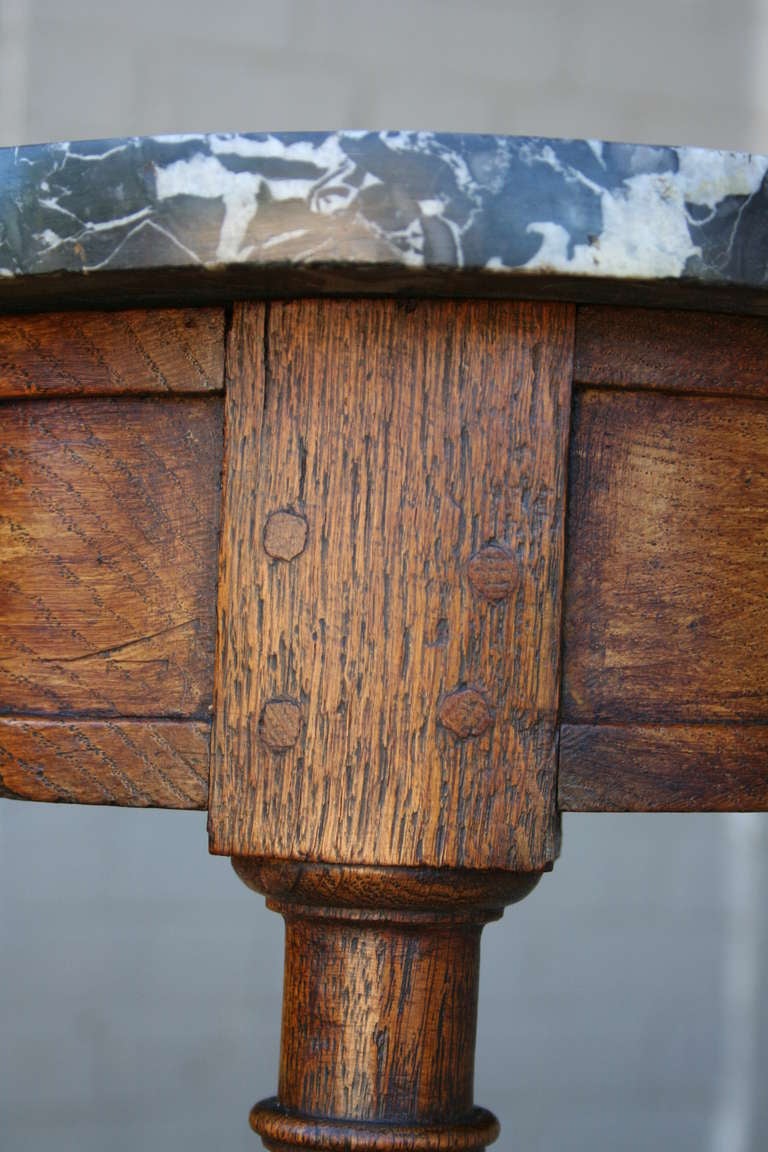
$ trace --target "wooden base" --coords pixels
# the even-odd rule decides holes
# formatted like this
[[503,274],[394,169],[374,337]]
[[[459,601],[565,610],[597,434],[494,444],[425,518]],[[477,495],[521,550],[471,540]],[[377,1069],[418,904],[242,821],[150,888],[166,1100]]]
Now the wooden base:
[[478,1107],[457,1122],[441,1125],[376,1124],[350,1121],[341,1122],[330,1121],[286,1110],[275,1096],[257,1104],[250,1113],[251,1126],[258,1133],[269,1152],[294,1152],[297,1148],[338,1152],[357,1151],[376,1152],[481,1152],[498,1138],[499,1124],[494,1114]]
[[286,954],[279,1095],[253,1107],[250,1123],[272,1152],[302,1148],[342,1152],[445,1152],[482,1150],[497,1138],[499,1127],[492,1114],[473,1105],[473,1086],[480,938],[483,924],[501,916],[504,905],[520,899],[533,889],[541,874],[285,864],[235,857],[234,869],[249,886],[268,895],[268,905],[286,920]]

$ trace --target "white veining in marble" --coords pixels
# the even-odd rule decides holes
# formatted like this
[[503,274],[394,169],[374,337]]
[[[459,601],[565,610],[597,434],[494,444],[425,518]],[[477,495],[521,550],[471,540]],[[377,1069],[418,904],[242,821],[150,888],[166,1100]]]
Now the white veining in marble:
[[82,272],[191,265],[209,268],[237,265],[311,265],[488,271],[499,277],[515,274],[630,280],[682,279],[761,286],[768,275],[768,220],[763,206],[768,170],[767,158],[735,153],[577,141],[437,134],[425,132],[194,135],[52,145],[0,151],[0,275],[7,277],[59,271]]

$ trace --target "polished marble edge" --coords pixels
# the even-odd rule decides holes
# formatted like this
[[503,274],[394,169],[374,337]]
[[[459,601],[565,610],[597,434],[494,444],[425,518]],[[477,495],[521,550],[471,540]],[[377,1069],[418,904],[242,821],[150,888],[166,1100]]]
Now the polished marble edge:
[[95,274],[157,269],[404,269],[412,285],[420,273],[482,274],[491,279],[530,277],[596,278],[602,281],[673,281],[761,289],[768,274],[767,157],[721,151],[613,143],[419,132],[349,132],[330,133],[224,134],[149,137],[0,149],[0,283],[65,272]]

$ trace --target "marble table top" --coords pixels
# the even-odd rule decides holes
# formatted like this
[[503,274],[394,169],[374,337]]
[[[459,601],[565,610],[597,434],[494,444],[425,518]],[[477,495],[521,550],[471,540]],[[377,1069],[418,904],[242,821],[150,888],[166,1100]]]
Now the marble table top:
[[213,295],[244,291],[401,291],[612,299],[710,306],[746,299],[745,310],[764,311],[768,284],[768,157],[731,152],[588,141],[411,132],[354,132],[186,135],[38,145],[0,150],[0,295],[6,307],[38,299],[144,298],[148,295]]

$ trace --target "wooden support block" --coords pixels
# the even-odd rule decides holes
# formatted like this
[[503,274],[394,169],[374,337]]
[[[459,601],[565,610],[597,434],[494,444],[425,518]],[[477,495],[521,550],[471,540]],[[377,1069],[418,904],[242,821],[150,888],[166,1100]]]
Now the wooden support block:
[[226,475],[221,553],[216,709],[209,825],[213,852],[380,865],[540,869],[558,853],[558,827],[553,790],[558,702],[560,597],[563,550],[564,458],[568,425],[572,312],[567,306],[479,302],[462,304],[355,300],[248,305],[235,309],[228,368]]

